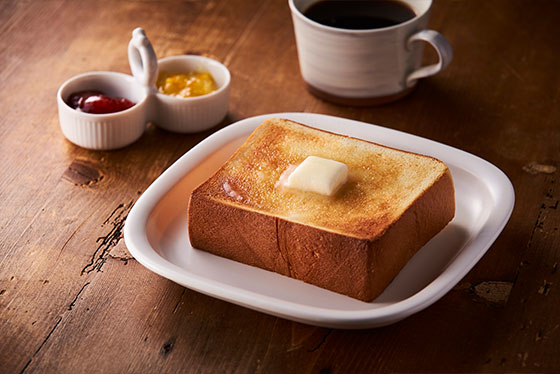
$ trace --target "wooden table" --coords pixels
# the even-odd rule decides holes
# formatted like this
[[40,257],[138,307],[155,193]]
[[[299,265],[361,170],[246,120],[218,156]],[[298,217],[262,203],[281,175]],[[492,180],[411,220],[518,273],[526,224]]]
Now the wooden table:
[[[321,101],[307,92],[300,76],[290,14],[286,0],[256,1],[4,1],[0,3],[0,347],[0,373],[155,372],[321,372],[552,372],[560,368],[560,231],[560,73],[560,3],[552,0],[529,1],[435,0],[429,26],[443,33],[454,47],[454,60],[443,74],[424,80],[410,96],[393,104],[367,108],[344,107]],[[249,310],[184,288],[147,270],[130,256],[121,235],[128,212],[146,188],[179,157],[217,129],[249,116],[282,111],[322,113],[373,123],[432,139],[480,156],[502,169],[510,177],[516,192],[516,206],[506,228],[479,263],[451,292],[427,309],[394,325],[370,330],[348,331],[308,326]],[[175,135],[151,125],[139,141],[121,150],[105,152],[84,150],[66,141],[59,128],[55,96],[60,83],[79,73],[101,69],[129,73],[126,47],[134,27],[145,27],[159,57],[195,52],[212,56],[227,65],[232,74],[230,113],[221,125],[197,135]],[[425,59],[434,59],[428,50]]]

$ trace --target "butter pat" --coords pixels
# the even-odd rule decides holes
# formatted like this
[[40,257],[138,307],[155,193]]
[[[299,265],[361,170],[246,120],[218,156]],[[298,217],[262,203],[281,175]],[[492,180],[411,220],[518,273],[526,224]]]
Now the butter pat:
[[347,181],[348,171],[348,167],[344,163],[315,156],[309,156],[299,165],[295,169],[288,177],[285,186],[296,189],[314,192],[325,195],[331,196]]

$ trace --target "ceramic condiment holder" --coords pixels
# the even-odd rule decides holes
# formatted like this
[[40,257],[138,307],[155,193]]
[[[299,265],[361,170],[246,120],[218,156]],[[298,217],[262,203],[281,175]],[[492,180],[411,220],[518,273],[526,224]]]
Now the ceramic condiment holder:
[[[137,28],[133,32],[128,48],[129,63],[133,75],[103,71],[86,73],[74,77],[62,84],[58,91],[57,96],[60,126],[65,137],[73,143],[84,148],[98,150],[108,150],[121,148],[134,142],[142,135],[149,121],[166,130],[181,133],[191,133],[203,131],[218,124],[227,114],[229,102],[230,73],[224,65],[215,60],[205,57],[193,55],[174,56],[158,60],[150,42],[143,29]],[[175,73],[185,73],[191,71],[205,71],[212,75],[218,87],[216,91],[201,96],[186,98],[170,96],[158,92],[155,84],[159,70]],[[86,90],[99,90],[110,96],[127,98],[136,104],[130,108],[119,112],[104,114],[92,114],[79,111],[69,106],[66,102],[72,93]]]

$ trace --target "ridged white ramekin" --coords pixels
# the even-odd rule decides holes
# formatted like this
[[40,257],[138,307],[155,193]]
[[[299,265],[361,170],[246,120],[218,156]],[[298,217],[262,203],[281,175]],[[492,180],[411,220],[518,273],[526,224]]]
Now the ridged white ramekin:
[[151,119],[157,126],[170,131],[182,133],[191,133],[205,130],[214,126],[224,119],[228,111],[230,84],[231,77],[228,69],[222,64],[215,60],[206,57],[194,55],[186,55],[164,58],[158,61],[159,72],[163,71],[173,74],[179,74],[193,71],[210,73],[216,82],[217,90],[205,95],[186,98],[171,96],[156,92],[153,117]]
[[[96,150],[109,150],[121,148],[134,142],[143,134],[147,121],[149,109],[149,99],[147,90],[136,82],[133,77],[125,74],[113,72],[90,72],[73,77],[64,83],[58,91],[57,98],[60,126],[65,137],[73,143],[84,148]],[[127,98],[136,104],[132,107],[120,112],[105,114],[92,114],[78,111],[69,106],[66,102],[71,94],[86,90],[98,90],[109,96]]]

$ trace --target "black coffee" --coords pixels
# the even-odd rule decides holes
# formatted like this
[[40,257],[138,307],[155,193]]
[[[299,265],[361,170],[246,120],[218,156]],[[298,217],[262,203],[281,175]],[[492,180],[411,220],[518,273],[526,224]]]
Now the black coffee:
[[324,0],[313,4],[309,8],[303,12],[305,16],[316,22],[332,27],[348,29],[374,29],[387,27],[399,24],[415,17],[415,13],[408,5],[396,0],[350,0],[346,1],[342,0]]

